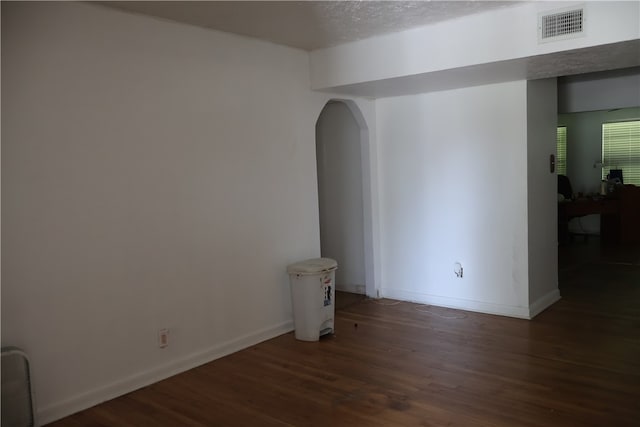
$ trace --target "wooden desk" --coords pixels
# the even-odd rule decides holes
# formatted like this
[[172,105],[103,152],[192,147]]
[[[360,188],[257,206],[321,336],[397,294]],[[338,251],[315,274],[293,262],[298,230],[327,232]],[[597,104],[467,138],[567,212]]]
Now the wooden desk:
[[610,196],[618,201],[619,205],[619,211],[617,215],[611,215],[601,216],[601,240],[606,243],[640,244],[640,186],[627,184],[622,186],[618,186]]
[[604,198],[600,199],[578,199],[574,201],[558,202],[558,213],[559,221],[562,219],[568,221],[573,218],[593,214],[609,215],[610,214],[619,214],[619,200],[612,198]]
[[[560,243],[566,243],[569,239],[568,224],[571,219],[593,214],[601,214],[601,242],[609,242],[617,240],[618,237],[610,234],[617,234],[618,230],[609,225],[619,222],[620,208],[619,199],[615,198],[603,198],[601,199],[578,199],[574,201],[558,202],[558,238]],[[603,227],[605,221],[607,226]]]

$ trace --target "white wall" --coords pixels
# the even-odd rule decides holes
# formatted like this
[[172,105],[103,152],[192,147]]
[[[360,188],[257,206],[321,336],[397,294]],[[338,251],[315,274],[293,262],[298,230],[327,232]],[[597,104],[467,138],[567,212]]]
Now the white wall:
[[[287,263],[319,255],[318,215],[314,125],[326,97],[309,92],[308,56],[305,52],[188,26],[161,21],[81,3],[2,3],[2,345],[18,345],[31,356],[38,409],[43,423],[227,353],[292,329]],[[164,350],[157,349],[157,330],[170,327],[170,346]]]
[[363,228],[364,250],[365,280],[366,295],[370,297],[377,297],[381,279],[380,244],[380,212],[379,187],[380,183],[379,170],[379,148],[377,140],[376,121],[376,100],[362,98],[352,99],[337,96],[333,98],[345,103],[350,109],[360,128],[360,141],[363,191],[362,195],[363,207]]
[[556,152],[557,89],[555,79],[527,81],[527,188],[528,210],[528,254],[529,276],[529,304],[532,317],[559,299],[558,282],[557,227],[557,174],[550,170],[550,156]]
[[565,77],[559,80],[558,87],[558,107],[559,113],[570,113],[636,107],[640,105],[640,68],[629,68],[631,69],[616,70],[607,72]]
[[[403,97],[381,99],[377,100],[377,135],[379,147],[380,185],[381,262],[382,266],[381,294],[388,297],[528,318],[527,171],[527,85],[525,81],[507,83]],[[455,278],[452,265],[458,261],[464,266],[464,278]]]
[[[530,2],[520,5],[468,16],[418,28],[362,40],[311,52],[312,87],[316,89],[334,88],[358,83],[397,78],[517,59],[632,40],[640,38],[639,3],[627,1],[590,1],[586,2]],[[578,38],[547,43],[538,43],[537,22],[539,13],[577,5],[585,7],[585,35]],[[507,74],[519,74],[522,79],[534,72],[544,73],[545,69],[537,70],[532,64],[518,63],[515,70],[506,70]]]
[[316,155],[318,171],[319,202],[320,208],[320,231],[321,253],[323,257],[329,257],[337,260],[339,268],[336,272],[336,289],[360,293],[365,293],[364,243],[363,228],[363,193],[360,136],[360,127],[347,105],[341,102],[330,102],[323,110],[316,125]]

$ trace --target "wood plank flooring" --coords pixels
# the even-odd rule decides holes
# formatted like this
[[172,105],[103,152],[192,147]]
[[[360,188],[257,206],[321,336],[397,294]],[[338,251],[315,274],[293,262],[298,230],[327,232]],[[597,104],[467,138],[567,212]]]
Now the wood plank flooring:
[[618,263],[597,259],[580,262],[570,261],[560,270],[562,300],[530,321],[388,300],[365,300],[347,304],[336,312],[336,334],[317,343],[296,342],[292,332],[55,422],[50,426],[508,426],[640,426],[640,251],[634,261]]

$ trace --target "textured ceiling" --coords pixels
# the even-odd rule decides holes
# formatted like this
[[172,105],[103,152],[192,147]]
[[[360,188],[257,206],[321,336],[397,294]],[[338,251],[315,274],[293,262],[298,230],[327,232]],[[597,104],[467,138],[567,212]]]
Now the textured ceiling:
[[[522,0],[512,1],[199,1],[122,1],[96,2],[106,6],[165,19],[261,39],[306,50],[313,50],[452,19],[463,16],[521,4]],[[332,92],[361,96],[376,97],[393,96],[516,80],[563,76],[640,66],[640,40],[626,42],[512,60],[436,72],[328,88]]]
[[514,5],[523,1],[200,1],[117,1],[99,3],[106,6],[199,26],[261,39],[306,50],[311,50],[333,46],[348,42],[464,16]]

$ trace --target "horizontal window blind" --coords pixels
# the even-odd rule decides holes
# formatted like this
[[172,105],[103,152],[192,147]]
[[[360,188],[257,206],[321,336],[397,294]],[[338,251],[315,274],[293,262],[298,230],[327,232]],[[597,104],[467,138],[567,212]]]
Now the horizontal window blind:
[[623,173],[623,179],[625,184],[631,184],[640,185],[640,121],[626,121],[622,122],[603,123],[602,128],[602,161],[603,165],[602,174],[602,179],[606,179],[607,175],[611,169],[622,169]]
[[557,127],[556,156],[556,166],[557,174],[562,175],[566,175],[566,143],[567,127]]

